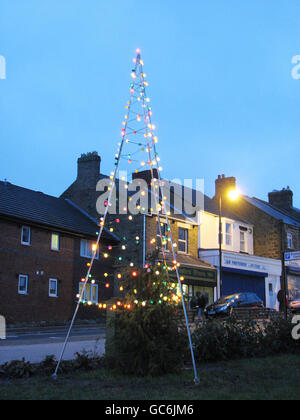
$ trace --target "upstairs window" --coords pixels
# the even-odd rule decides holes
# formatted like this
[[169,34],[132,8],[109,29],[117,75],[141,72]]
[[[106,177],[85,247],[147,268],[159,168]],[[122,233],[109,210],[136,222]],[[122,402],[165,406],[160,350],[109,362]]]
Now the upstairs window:
[[55,251],[59,251],[60,249],[60,238],[59,234],[55,233],[52,233],[51,238],[51,250]]
[[232,224],[228,223],[227,222],[225,226],[226,232],[224,233],[226,233],[225,237],[226,245],[228,246],[232,246]]
[[[83,239],[81,240],[81,244],[80,253],[81,257],[92,259],[94,253],[93,248],[93,247],[95,244],[95,242],[88,240]],[[97,253],[95,258],[98,259],[99,259],[99,250],[98,248]]]
[[246,252],[246,232],[241,231],[240,234],[240,251],[242,252]]
[[293,239],[293,235],[290,233],[288,233],[287,236],[287,245],[288,249],[294,249]]
[[21,236],[21,244],[24,245],[30,245],[31,243],[31,231],[30,227],[24,226],[22,227]]
[[19,275],[18,289],[18,293],[23,295],[27,295],[28,293],[28,276],[26,275],[20,274],[22,275]]
[[[168,225],[165,223],[159,223],[158,221],[157,226],[157,241],[158,245],[166,250],[168,249],[168,237],[169,239],[168,230]],[[162,238],[161,236],[162,234]]]
[[180,228],[179,229],[179,234],[178,245],[178,249],[179,251],[184,253],[188,253],[188,229]]

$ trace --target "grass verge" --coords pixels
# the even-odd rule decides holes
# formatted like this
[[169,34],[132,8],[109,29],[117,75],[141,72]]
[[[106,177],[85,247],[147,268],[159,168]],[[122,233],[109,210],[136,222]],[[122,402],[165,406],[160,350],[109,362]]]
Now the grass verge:
[[105,369],[84,373],[78,373],[59,377],[55,382],[52,378],[44,377],[35,377],[24,380],[0,380],[0,400],[7,400],[300,400],[300,356],[294,355],[284,355],[259,359],[243,360],[207,364],[199,367],[200,386],[196,387],[193,384],[193,374],[191,370],[182,371],[175,375],[169,375],[157,378],[146,377],[142,378],[122,376]]

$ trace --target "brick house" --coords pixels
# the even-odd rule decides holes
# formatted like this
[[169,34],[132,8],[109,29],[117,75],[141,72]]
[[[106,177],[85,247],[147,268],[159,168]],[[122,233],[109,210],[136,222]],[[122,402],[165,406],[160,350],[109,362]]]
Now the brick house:
[[[6,319],[9,324],[32,322],[46,322],[68,320],[73,314],[76,302],[76,296],[79,292],[82,278],[86,276],[88,263],[92,254],[91,246],[97,240],[98,222],[73,203],[68,201],[16,186],[6,182],[0,182],[0,286],[1,290],[0,299],[0,312]],[[91,278],[92,282],[87,287],[85,299],[96,304],[99,299],[111,297],[113,288],[113,258],[103,259],[102,249],[107,249],[107,245],[118,246],[118,237],[105,230],[98,257],[95,263]],[[82,307],[78,318],[94,317],[96,314],[93,309]],[[104,287],[108,280],[103,276],[106,272],[110,274],[112,283],[110,289]]]
[[[208,294],[210,302],[214,300],[214,293],[217,283],[217,273],[214,267],[198,258],[198,232],[199,224],[197,218],[186,217],[184,213],[175,215],[172,211],[169,217],[173,239],[176,246],[176,260],[180,265],[180,275],[184,278],[183,285],[184,292],[187,297],[201,291]],[[138,266],[144,266],[148,256],[155,252],[160,241],[160,233],[158,213],[148,208],[136,215],[124,214],[118,210],[116,215],[110,215],[108,222],[110,228],[112,228],[123,244],[124,250],[122,254],[122,264],[132,263]],[[60,196],[71,200],[94,217],[99,217],[96,205],[100,193],[96,191],[97,182],[108,177],[100,173],[101,158],[95,152],[80,156],[78,160],[77,180]],[[173,256],[171,250],[165,217],[160,216],[161,229],[166,241],[164,245],[166,260],[172,264]],[[151,175],[149,170],[133,175],[133,179],[143,179],[150,188]],[[118,295],[119,289],[116,281],[115,286],[115,294]]]
[[[226,191],[230,188],[236,188],[236,179],[233,177],[229,178],[219,176],[216,182],[216,194],[215,199],[221,194],[223,195],[224,207],[238,216],[246,220],[254,226],[253,236],[254,244],[254,254],[261,257],[275,259],[283,261],[285,252],[291,252],[300,250],[300,211],[293,206],[293,193],[289,188],[269,193],[269,202],[244,195],[236,203],[231,203],[226,197]],[[300,261],[288,266],[281,279],[281,289],[283,287],[286,280],[291,300],[298,295],[300,296]]]

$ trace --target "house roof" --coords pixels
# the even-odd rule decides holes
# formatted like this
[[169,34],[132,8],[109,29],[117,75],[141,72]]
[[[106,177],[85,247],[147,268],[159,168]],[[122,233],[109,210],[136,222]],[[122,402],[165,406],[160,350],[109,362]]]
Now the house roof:
[[[23,222],[38,224],[60,230],[83,235],[96,237],[99,230],[99,226],[98,222],[69,200],[58,198],[39,192],[20,187],[9,183],[0,181],[0,216],[18,219]],[[103,239],[118,241],[117,236],[112,234],[106,229],[103,232]]]
[[[176,259],[177,263],[178,263],[185,266],[185,265],[190,266],[195,266],[199,268],[214,270],[215,272],[215,267],[208,263],[192,256],[187,254],[176,253]],[[165,255],[167,263],[171,263],[173,260],[173,254],[169,252],[168,251]],[[163,259],[163,254],[161,251],[160,256],[160,258]]]
[[297,227],[300,227],[300,221],[299,221],[295,219],[286,212],[283,210],[281,210],[264,201],[256,198],[251,198],[247,196],[243,196],[244,199],[249,203],[258,208],[267,214],[279,221],[282,220],[286,224]]

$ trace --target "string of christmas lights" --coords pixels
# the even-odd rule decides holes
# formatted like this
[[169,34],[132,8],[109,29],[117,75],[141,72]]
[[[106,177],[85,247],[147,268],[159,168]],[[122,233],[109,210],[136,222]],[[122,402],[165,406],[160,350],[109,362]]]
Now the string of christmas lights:
[[[146,93],[146,88],[150,85],[146,80],[147,76],[143,69],[144,63],[141,57],[141,53],[138,48],[137,57],[133,60],[135,65],[131,73],[132,81],[130,85],[130,99],[125,106],[126,112],[122,123],[121,138],[115,156],[115,169],[110,175],[109,195],[105,205],[105,211],[103,216],[100,220],[100,229],[97,240],[92,249],[93,254],[91,260],[87,265],[88,269],[87,275],[81,282],[80,292],[77,296],[78,302],[62,351],[54,376],[56,376],[75,320],[81,303],[92,307],[93,302],[84,300],[86,288],[89,283],[94,284],[91,273],[96,257],[99,252],[101,239],[104,227],[108,224],[110,233],[114,232],[113,222],[107,221],[109,210],[112,205],[112,198],[120,170],[120,162],[126,162],[129,167],[136,165],[134,173],[138,173],[142,169],[150,168],[152,194],[154,195],[155,209],[149,209],[157,214],[158,222],[158,233],[162,255],[163,263],[147,264],[142,269],[135,267],[134,262],[129,265],[130,275],[124,278],[134,287],[134,281],[138,281],[141,276],[148,274],[158,278],[157,282],[152,280],[152,294],[157,284],[158,296],[139,296],[138,283],[133,290],[135,297],[133,302],[123,302],[121,298],[109,307],[106,303],[97,303],[98,309],[115,310],[122,308],[129,310],[133,308],[133,305],[164,304],[178,303],[181,297],[189,338],[195,374],[195,381],[199,383],[195,362],[191,339],[190,329],[184,299],[182,284],[184,278],[180,277],[179,270],[180,265],[177,261],[175,251],[176,245],[173,240],[166,203],[166,198],[163,191],[164,183],[161,177],[162,169],[156,147],[159,138],[155,135],[156,126],[152,123],[153,113],[149,98]],[[170,243],[173,256],[172,265],[167,264],[165,249],[166,243]],[[100,252],[105,260],[110,257],[109,251],[113,250],[114,246],[109,246],[107,250]],[[104,274],[107,279],[111,276],[120,280],[124,277],[121,269],[116,275]],[[180,292],[178,293],[176,283],[170,279],[169,275],[171,271],[175,273]],[[167,224],[167,230],[163,233],[162,226],[162,218]],[[149,211],[137,204],[137,209],[143,213]],[[150,244],[157,247],[157,238],[152,238]],[[121,248],[124,252],[129,244],[122,244]],[[125,291],[126,284],[119,287],[121,292]],[[140,243],[140,238],[136,236],[136,244]],[[125,213],[128,209],[128,205],[122,209]],[[165,286],[165,291],[161,293],[161,286]],[[120,224],[120,218],[113,221]],[[128,216],[129,220],[133,221],[133,216]],[[106,282],[106,287],[110,288],[110,283]],[[154,175],[154,170],[158,175],[158,179]],[[119,256],[119,263],[124,259]],[[128,188],[126,181],[124,188]],[[141,193],[148,194],[148,190]],[[165,276],[166,281],[161,282]],[[140,110],[135,110],[135,106]],[[125,154],[125,144],[127,149]]]

